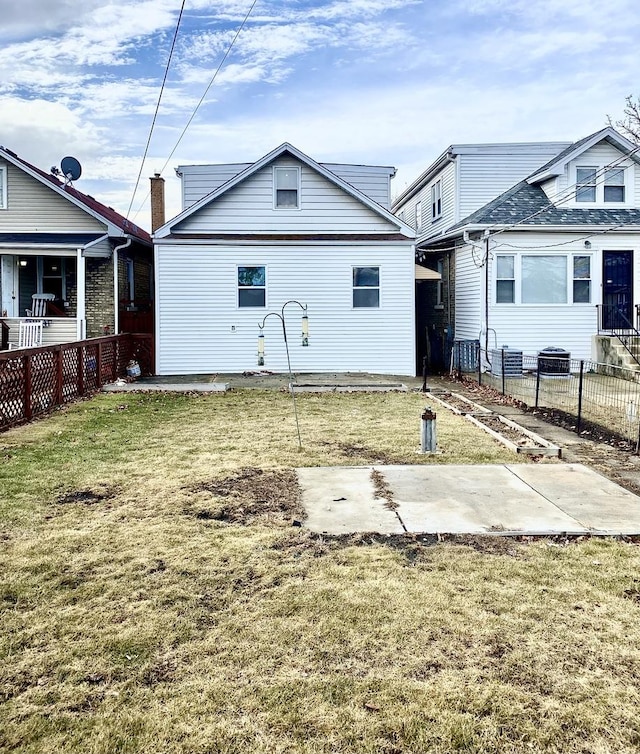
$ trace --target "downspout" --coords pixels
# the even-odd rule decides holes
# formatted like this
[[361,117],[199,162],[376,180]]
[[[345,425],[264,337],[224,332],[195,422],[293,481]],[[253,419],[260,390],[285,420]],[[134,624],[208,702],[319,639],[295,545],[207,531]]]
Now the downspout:
[[121,250],[128,248],[132,242],[131,236],[127,236],[126,242],[114,247],[113,252],[113,265],[114,271],[113,282],[114,304],[114,335],[119,335],[119,292],[118,269],[118,263],[119,259],[118,254]]

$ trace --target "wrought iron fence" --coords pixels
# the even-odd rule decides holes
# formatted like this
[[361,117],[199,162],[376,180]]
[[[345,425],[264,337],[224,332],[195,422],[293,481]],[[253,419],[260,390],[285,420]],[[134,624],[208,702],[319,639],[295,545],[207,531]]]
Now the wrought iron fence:
[[584,360],[571,359],[568,353],[543,351],[536,355],[527,355],[512,349],[495,349],[488,352],[481,348],[478,341],[460,341],[455,343],[451,369],[459,376],[474,379],[480,384],[487,385],[531,407],[558,410],[574,419],[573,429],[579,434],[589,423],[640,446],[640,371]]
[[0,352],[0,429],[5,429],[49,412],[56,407],[98,390],[105,384],[125,375],[128,362],[133,359],[139,362],[143,373],[150,374],[154,369],[153,336],[143,334],[124,334],[44,347]]

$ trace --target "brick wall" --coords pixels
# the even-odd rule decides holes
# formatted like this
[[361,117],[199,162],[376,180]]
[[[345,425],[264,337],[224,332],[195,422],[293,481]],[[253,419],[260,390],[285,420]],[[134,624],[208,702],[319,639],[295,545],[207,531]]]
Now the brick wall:
[[114,333],[113,262],[112,258],[106,259],[100,259],[86,258],[86,297],[87,337],[97,337],[105,334],[105,327],[109,328],[108,333]]

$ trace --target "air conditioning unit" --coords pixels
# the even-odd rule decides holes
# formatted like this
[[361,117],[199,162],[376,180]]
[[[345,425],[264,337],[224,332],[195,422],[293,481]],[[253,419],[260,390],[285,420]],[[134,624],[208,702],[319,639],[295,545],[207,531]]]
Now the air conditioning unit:
[[517,378],[522,377],[523,371],[523,354],[521,350],[512,349],[505,347],[501,349],[493,349],[491,353],[491,376],[502,377],[504,373],[505,378]]

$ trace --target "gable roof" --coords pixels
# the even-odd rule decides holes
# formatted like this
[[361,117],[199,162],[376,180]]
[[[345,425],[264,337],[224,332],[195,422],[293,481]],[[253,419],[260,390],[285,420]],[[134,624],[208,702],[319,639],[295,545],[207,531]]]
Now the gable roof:
[[66,185],[55,176],[47,173],[26,161],[7,148],[0,146],[0,156],[26,173],[100,221],[106,223],[109,236],[121,237],[126,235],[131,236],[146,244],[151,244],[151,236],[144,230],[121,215],[112,208],[101,203],[91,196],[81,192],[71,185]]
[[582,139],[572,144],[534,172],[526,179],[530,183],[537,183],[555,177],[563,172],[566,164],[600,142],[605,140],[640,164],[640,158],[638,154],[638,146],[634,144],[609,126]]
[[406,236],[415,238],[415,230],[383,207],[338,176],[322,164],[318,163],[289,143],[285,142],[255,162],[250,164],[243,170],[183,211],[155,231],[154,237],[159,238],[168,236],[171,232],[171,228],[197,212],[202,208],[284,154],[288,154],[294,157],[318,173],[395,226]]
[[640,209],[610,208],[591,208],[587,209],[572,207],[554,206],[540,186],[530,184],[527,180],[523,180],[449,229],[447,235],[471,226],[495,225],[500,226],[516,224],[520,227],[573,226],[599,226],[640,225]]

